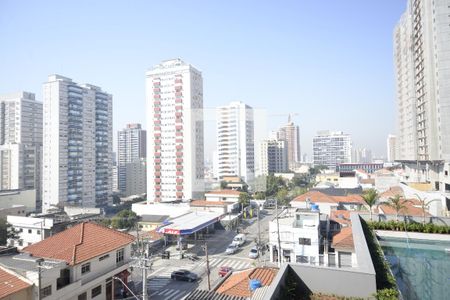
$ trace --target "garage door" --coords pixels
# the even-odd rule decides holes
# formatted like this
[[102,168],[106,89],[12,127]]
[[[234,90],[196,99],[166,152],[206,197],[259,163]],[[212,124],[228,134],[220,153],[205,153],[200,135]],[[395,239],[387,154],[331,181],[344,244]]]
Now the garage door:
[[339,252],[339,257],[338,255],[339,261],[339,266],[342,267],[351,267],[352,265],[352,254],[349,252]]

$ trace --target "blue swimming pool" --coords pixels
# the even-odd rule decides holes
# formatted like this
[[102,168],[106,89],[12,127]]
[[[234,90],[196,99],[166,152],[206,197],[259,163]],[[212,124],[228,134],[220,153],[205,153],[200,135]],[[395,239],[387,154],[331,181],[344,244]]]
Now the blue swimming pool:
[[439,241],[429,240],[390,238],[385,237],[379,240],[385,256],[391,265],[391,269],[396,279],[404,299],[437,300],[444,299],[450,299],[450,242],[446,241]]

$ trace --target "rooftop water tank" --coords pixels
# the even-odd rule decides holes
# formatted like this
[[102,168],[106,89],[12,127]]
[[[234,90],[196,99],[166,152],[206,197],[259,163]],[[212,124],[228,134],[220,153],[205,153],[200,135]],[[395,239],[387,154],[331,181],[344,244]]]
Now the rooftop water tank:
[[311,211],[319,211],[319,206],[316,204],[311,204]]
[[256,289],[261,287],[262,285],[261,281],[257,279],[252,279],[249,284],[250,286],[250,290],[252,291],[256,290]]

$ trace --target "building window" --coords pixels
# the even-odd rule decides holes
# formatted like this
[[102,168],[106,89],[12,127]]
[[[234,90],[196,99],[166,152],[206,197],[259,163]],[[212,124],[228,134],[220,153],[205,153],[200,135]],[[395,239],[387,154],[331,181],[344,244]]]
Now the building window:
[[87,293],[85,292],[83,293],[78,296],[78,300],[87,300]]
[[302,245],[311,245],[311,239],[309,238],[299,238],[299,244]]
[[36,233],[39,235],[41,234],[41,231],[39,230],[38,229]]
[[32,232],[32,230],[30,229],[28,229],[28,233],[31,234]]
[[41,289],[41,297],[43,298],[51,295],[52,294],[52,290],[51,286],[51,285],[44,288]]
[[124,259],[124,250],[123,248],[119,250],[116,253],[116,263],[122,262]]
[[93,289],[92,288],[91,294],[91,298],[93,298],[101,294],[101,285],[98,286]]
[[83,264],[81,267],[81,272],[82,274],[86,274],[86,273],[90,272],[90,263],[85,263],[87,264]]
[[108,258],[109,258],[109,254],[108,254],[101,256],[99,259],[99,261],[102,261]]

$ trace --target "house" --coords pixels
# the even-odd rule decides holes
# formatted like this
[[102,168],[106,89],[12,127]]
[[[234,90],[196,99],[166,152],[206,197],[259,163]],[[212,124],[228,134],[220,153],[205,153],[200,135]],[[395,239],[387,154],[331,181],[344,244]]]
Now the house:
[[338,267],[352,267],[357,265],[353,235],[352,226],[348,227],[344,227],[336,234],[332,238],[332,247],[335,251],[335,255],[336,263]]
[[311,190],[306,193],[299,196],[293,199],[290,203],[292,207],[301,208],[309,208],[310,204],[314,203],[318,205],[321,212],[330,215],[331,211],[339,209],[354,210],[360,210],[366,205],[360,194],[349,194],[345,195],[337,192],[335,193],[331,192],[338,189],[330,188],[332,189]]
[[219,212],[223,214],[231,213],[234,209],[239,209],[239,206],[237,202],[225,201],[216,201],[198,200],[194,200],[190,202],[190,206],[192,211],[204,211]]
[[[258,267],[236,272],[234,272],[219,285],[216,290],[216,293],[221,295],[239,297],[244,297],[248,299],[259,289],[270,286],[272,282],[278,271],[278,268],[264,267]],[[258,280],[261,286],[254,291],[251,290],[250,285],[251,280]]]
[[169,215],[142,215],[138,223],[140,229],[144,231],[152,231],[154,230],[161,225],[167,220],[169,219]]
[[122,288],[122,283],[127,284],[129,274],[128,269],[131,258],[131,244],[134,240],[133,236],[110,229],[94,223],[83,222],[23,249],[21,253],[0,256],[0,264],[7,268],[15,271],[28,278],[40,292],[40,298],[47,300],[60,299],[75,300],[86,299],[105,300],[113,299],[114,295]]
[[33,296],[32,283],[28,280],[17,274],[7,269],[0,267],[0,300],[32,300]]
[[240,191],[232,190],[214,190],[216,191],[212,191],[205,193],[206,201],[225,201],[237,203],[239,200]]

